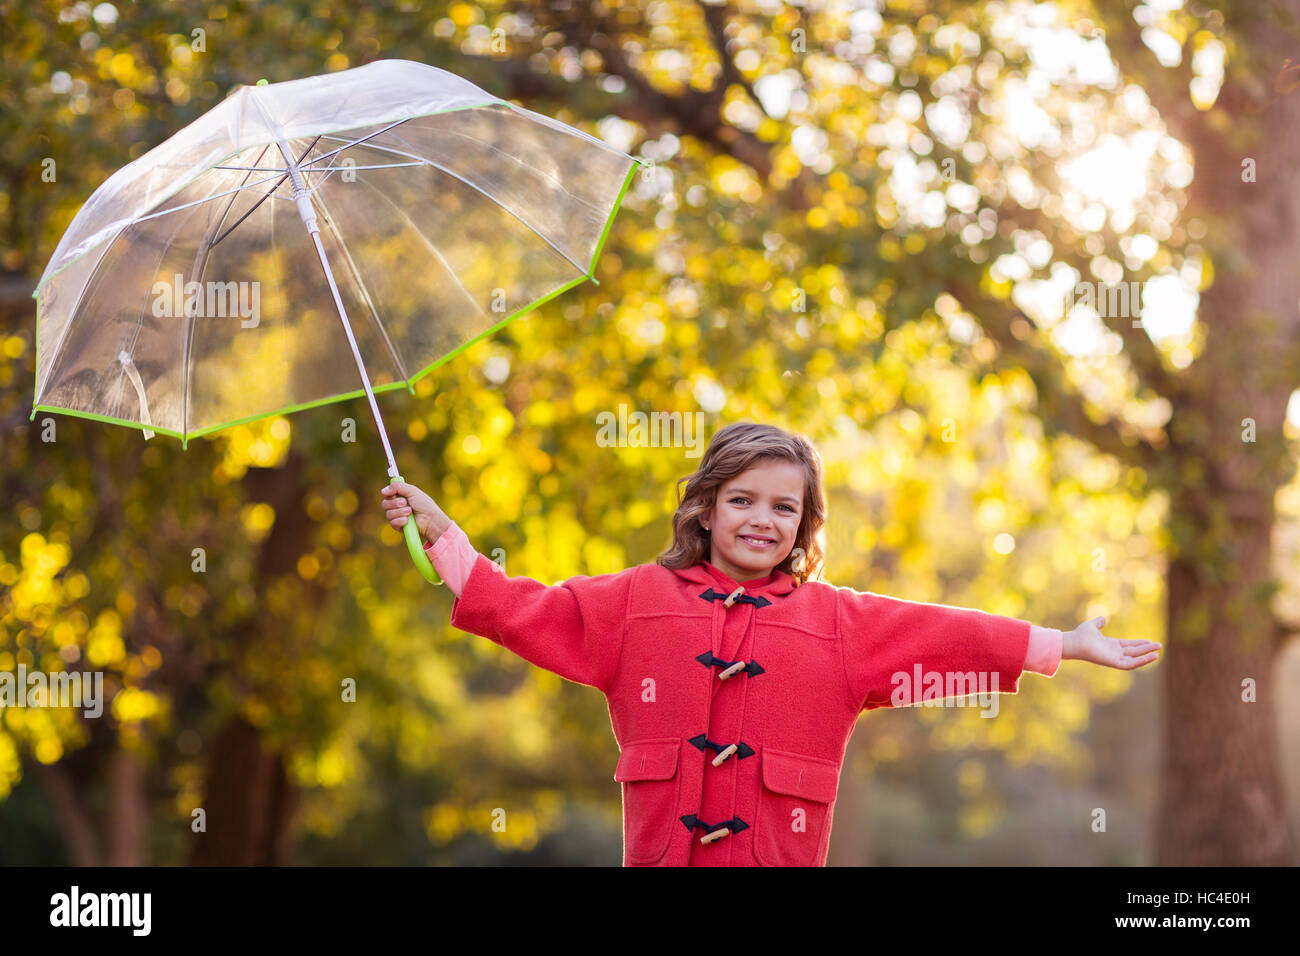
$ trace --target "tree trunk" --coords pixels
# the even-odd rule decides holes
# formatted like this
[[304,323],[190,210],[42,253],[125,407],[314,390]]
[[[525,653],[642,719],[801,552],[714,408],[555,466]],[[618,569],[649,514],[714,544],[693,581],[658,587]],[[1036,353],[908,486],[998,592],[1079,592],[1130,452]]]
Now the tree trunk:
[[[1167,652],[1161,667],[1165,705],[1164,750],[1156,861],[1162,865],[1292,865],[1295,860],[1278,768],[1277,703],[1282,692],[1274,679],[1281,632],[1269,606],[1276,581],[1271,559],[1276,493],[1295,470],[1283,436],[1283,419],[1295,372],[1278,359],[1294,336],[1296,303],[1300,288],[1295,269],[1282,261],[1300,252],[1282,195],[1297,192],[1277,181],[1272,195],[1219,184],[1220,195],[1240,193],[1239,242],[1249,269],[1226,269],[1202,297],[1200,315],[1206,331],[1206,347],[1197,361],[1197,376],[1175,407],[1165,484],[1170,494],[1170,548],[1167,581]],[[1247,680],[1254,681],[1257,702],[1242,701]],[[1206,174],[1221,184],[1229,171],[1209,169]]]
[[61,764],[45,765],[33,760],[24,765],[29,768],[49,800],[53,810],[72,865],[78,867],[100,866],[103,862],[93,822],[69,775],[67,767]]
[[[265,751],[259,730],[241,718],[233,719],[217,734],[206,775],[204,804],[207,832],[197,834],[189,863],[201,866],[288,865],[292,849],[292,823],[299,795],[286,774],[285,753]],[[243,480],[249,499],[270,503],[276,515],[275,532],[266,539],[259,553],[256,578],[259,611],[232,628],[229,637],[236,661],[242,661],[245,650],[269,631],[288,626],[266,610],[270,585],[284,577],[294,575],[298,559],[311,538],[311,521],[305,510],[306,490],[302,483],[306,462],[301,453],[291,450],[280,468],[250,468]],[[318,589],[304,606],[318,610],[324,605],[324,594]]]
[[[1180,562],[1170,567],[1168,623],[1170,635],[1177,635],[1162,665],[1165,703],[1164,750],[1157,843],[1158,865],[1193,866],[1292,865],[1294,860],[1278,766],[1276,702],[1283,690],[1274,682],[1275,656],[1272,642],[1260,627],[1248,631],[1225,612],[1254,575],[1227,587],[1197,585],[1195,570]],[[1196,618],[1209,609],[1209,635],[1194,641],[1180,637],[1203,626]],[[1243,702],[1243,680],[1255,681],[1258,702]],[[1253,543],[1257,561],[1267,562],[1268,537]]]
[[[1264,408],[1265,398],[1239,380],[1234,388],[1217,389],[1214,407],[1181,410],[1184,418],[1211,424],[1201,434],[1230,436],[1185,455],[1182,473],[1189,483],[1172,491],[1170,528],[1172,540],[1167,583],[1167,642],[1161,669],[1164,702],[1163,757],[1157,831],[1157,864],[1194,866],[1291,865],[1295,860],[1280,777],[1277,724],[1282,689],[1276,681],[1279,631],[1268,606],[1273,583],[1271,538],[1275,520],[1274,498],[1282,477],[1269,444],[1280,446],[1280,420],[1258,423],[1261,439],[1269,428],[1276,437],[1255,443],[1241,441],[1242,402]],[[1217,368],[1231,367],[1233,348],[1222,342]],[[1255,703],[1246,699],[1246,681],[1253,682]],[[1203,473],[1188,462],[1207,465]]]
[[[1296,464],[1282,433],[1288,396],[1296,384],[1300,288],[1300,189],[1292,172],[1300,141],[1300,96],[1273,82],[1294,52],[1289,34],[1260,6],[1247,22],[1244,7],[1233,7],[1233,17],[1246,25],[1254,57],[1247,84],[1238,65],[1213,116],[1202,114],[1179,130],[1197,159],[1185,222],[1199,216],[1211,229],[1203,242],[1214,264],[1215,280],[1202,294],[1198,315],[1207,338],[1182,395],[1176,398],[1162,483],[1171,494],[1166,655],[1161,667],[1165,701],[1164,750],[1156,861],[1163,865],[1292,865],[1295,858],[1278,768],[1276,663],[1281,631],[1269,608],[1275,581],[1271,560],[1276,492],[1291,478]],[[1287,0],[1276,9],[1293,22],[1300,16],[1300,0]],[[1257,703],[1243,701],[1244,681],[1255,683]]]
[[139,757],[119,744],[110,757],[107,776],[108,796],[108,811],[105,822],[108,849],[107,862],[109,866],[141,866],[147,863],[145,830],[150,814],[150,807],[146,797],[145,766]]
[[291,845],[291,823],[297,800],[296,789],[287,778],[283,755],[264,751],[260,732],[244,720],[235,717],[217,735],[206,777],[204,807],[206,814],[206,831],[196,834],[190,864],[196,866],[233,866],[288,865]]

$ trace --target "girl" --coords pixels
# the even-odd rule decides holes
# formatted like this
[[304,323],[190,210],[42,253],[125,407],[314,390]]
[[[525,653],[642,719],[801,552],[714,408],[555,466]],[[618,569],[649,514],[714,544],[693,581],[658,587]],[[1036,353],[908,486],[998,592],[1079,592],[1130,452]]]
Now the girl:
[[579,575],[554,586],[512,576],[480,553],[428,495],[406,482],[383,488],[385,514],[395,529],[414,516],[437,570],[456,596],[450,613],[453,626],[494,641],[537,665],[605,693],[620,755],[613,778],[622,784],[625,865],[825,865],[844,749],[862,711],[964,697],[975,692],[1014,693],[1025,670],[1052,677],[1064,657],[1130,670],[1156,660],[1160,643],[1105,638],[1100,616],[1066,632],[976,610],[911,602],[823,583],[817,534],[826,519],[820,455],[805,438],[768,425],[738,422],[716,433],[695,473],[680,480],[671,547],[654,562],[598,576]]

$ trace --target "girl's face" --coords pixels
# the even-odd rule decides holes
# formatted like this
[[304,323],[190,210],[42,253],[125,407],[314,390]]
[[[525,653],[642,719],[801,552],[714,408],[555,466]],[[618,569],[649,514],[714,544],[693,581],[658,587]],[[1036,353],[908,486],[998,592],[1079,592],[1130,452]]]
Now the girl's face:
[[714,508],[700,520],[710,533],[711,543],[710,563],[739,583],[765,577],[792,552],[802,517],[804,472],[797,464],[778,459],[764,461],[724,483],[719,489]]

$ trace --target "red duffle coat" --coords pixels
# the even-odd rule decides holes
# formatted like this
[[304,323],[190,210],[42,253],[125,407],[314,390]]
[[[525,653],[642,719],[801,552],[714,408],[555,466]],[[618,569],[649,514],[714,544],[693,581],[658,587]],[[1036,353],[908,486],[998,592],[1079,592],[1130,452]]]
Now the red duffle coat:
[[784,571],[747,583],[731,605],[725,602],[739,584],[706,561],[680,571],[645,563],[614,574],[574,577],[550,587],[526,577],[508,577],[500,566],[479,553],[450,617],[454,627],[492,640],[539,666],[604,693],[620,755],[614,777],[623,787],[623,865],[825,865],[844,749],[862,711],[892,705],[899,673],[981,673],[998,693],[1017,693],[1029,641],[1030,623],[975,610],[910,602],[813,581],[797,587]]

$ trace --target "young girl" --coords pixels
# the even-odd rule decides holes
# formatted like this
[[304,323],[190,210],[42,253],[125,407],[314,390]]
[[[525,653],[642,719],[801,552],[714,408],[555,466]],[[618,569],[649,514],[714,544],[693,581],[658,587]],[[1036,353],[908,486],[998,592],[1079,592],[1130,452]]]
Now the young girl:
[[455,595],[450,622],[457,628],[492,640],[537,665],[605,693],[620,756],[613,778],[622,784],[625,865],[825,865],[841,765],[850,736],[863,710],[965,696],[978,690],[1015,694],[1023,671],[1053,676],[1063,657],[1129,670],[1156,660],[1160,643],[1106,638],[1099,617],[1065,632],[975,610],[905,601],[820,582],[823,556],[815,537],[826,519],[820,456],[807,439],[772,426],[739,422],[718,431],[682,494],[673,520],[673,545],[654,562],[598,576],[579,575],[554,586],[512,576],[480,553],[428,495],[406,482],[383,488],[385,514],[395,529],[414,516],[432,561]]

